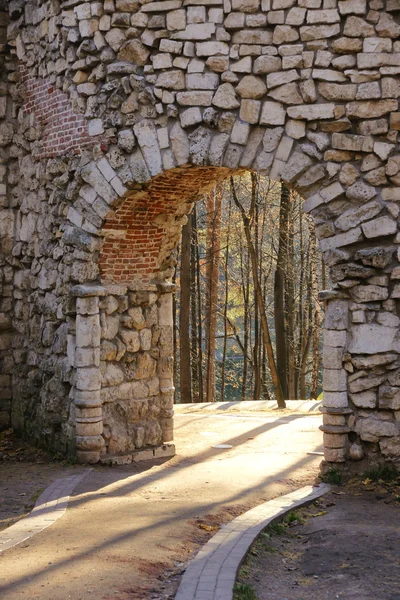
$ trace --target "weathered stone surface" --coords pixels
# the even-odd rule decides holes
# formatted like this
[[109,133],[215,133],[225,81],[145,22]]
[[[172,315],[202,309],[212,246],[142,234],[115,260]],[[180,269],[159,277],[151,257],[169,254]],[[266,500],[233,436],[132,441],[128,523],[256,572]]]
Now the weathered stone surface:
[[378,442],[381,437],[394,437],[398,435],[399,431],[395,423],[381,420],[376,418],[371,417],[369,418],[359,419],[356,424],[355,430],[360,436],[363,441]]
[[262,98],[265,94],[267,90],[265,83],[263,82],[261,78],[250,75],[244,77],[236,88],[236,93],[243,98],[249,98],[254,100]]
[[391,351],[396,331],[395,329],[377,324],[360,324],[352,327],[351,334],[351,338],[348,349],[351,354],[372,354]]
[[379,407],[384,409],[400,410],[400,388],[386,385],[382,385],[379,389]]
[[213,105],[219,108],[226,109],[226,110],[238,108],[241,105],[236,96],[235,90],[230,83],[223,83],[218,89],[215,94],[212,101]]
[[[80,454],[97,460],[99,455],[155,445],[171,437],[173,382],[172,283],[181,229],[194,201],[241,168],[268,175],[303,194],[303,209],[316,221],[316,233],[333,281],[333,289],[321,292],[320,299],[326,303],[324,364],[326,369],[324,402],[331,411],[355,410],[347,420],[352,434],[367,417],[386,425],[400,421],[396,388],[400,387],[400,337],[396,303],[400,296],[399,240],[400,160],[396,148],[399,129],[400,63],[399,24],[394,0],[338,0],[193,0],[85,2],[81,0],[47,3],[10,3],[8,28],[0,54],[3,77],[0,100],[0,425],[13,397],[13,420],[23,431],[29,414],[41,431],[46,430],[56,449],[74,447],[75,430]],[[325,430],[326,460],[361,459],[364,451],[358,440],[350,445],[345,432]],[[380,442],[383,457],[397,454],[380,440],[389,430],[369,427],[362,433],[366,441]],[[68,408],[72,398],[78,410],[97,410],[104,400],[103,422],[84,423],[82,415]],[[382,402],[376,403],[377,386],[382,390]]]
[[350,398],[353,403],[356,407],[363,408],[375,408],[377,404],[377,395],[376,391],[369,389],[367,391],[359,392],[361,393],[350,394]]
[[[344,212],[335,222],[335,227],[340,230],[347,231],[364,221],[371,219],[382,211],[382,205],[377,201],[371,201],[357,208],[351,208]],[[354,190],[354,194],[361,195],[364,191],[364,186],[358,186],[354,184],[358,187]],[[374,194],[375,196],[375,190],[373,190]],[[365,201],[368,198],[364,198]]]

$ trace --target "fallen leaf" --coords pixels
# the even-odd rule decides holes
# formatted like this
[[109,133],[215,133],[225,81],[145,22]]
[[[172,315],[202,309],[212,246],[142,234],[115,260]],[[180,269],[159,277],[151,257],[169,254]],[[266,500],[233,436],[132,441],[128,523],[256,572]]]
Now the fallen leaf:
[[198,527],[206,531],[211,532],[219,530],[219,526],[215,525],[213,525],[199,524]]
[[322,516],[328,513],[328,511],[324,510],[326,511],[321,511],[315,514],[312,514],[311,517],[317,517]]

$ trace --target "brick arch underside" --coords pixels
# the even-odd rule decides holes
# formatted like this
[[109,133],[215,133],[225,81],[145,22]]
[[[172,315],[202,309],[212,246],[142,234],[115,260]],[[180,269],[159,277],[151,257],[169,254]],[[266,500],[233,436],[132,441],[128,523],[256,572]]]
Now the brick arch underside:
[[143,286],[152,281],[161,281],[172,276],[175,264],[174,252],[179,242],[182,226],[195,201],[212,189],[216,184],[232,174],[244,172],[220,167],[196,167],[188,165],[184,167],[173,169],[153,179],[144,190],[134,193],[123,199],[121,204],[105,222],[102,232],[104,240],[99,262],[102,282],[132,283],[138,280]]

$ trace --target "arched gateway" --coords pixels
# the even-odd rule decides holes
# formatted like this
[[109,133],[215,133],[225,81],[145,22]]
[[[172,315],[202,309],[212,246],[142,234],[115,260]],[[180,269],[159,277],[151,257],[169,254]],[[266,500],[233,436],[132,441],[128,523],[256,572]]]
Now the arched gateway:
[[399,4],[397,0],[127,0],[10,0],[0,19],[3,55],[0,88],[0,264],[1,268],[0,343],[0,418],[32,438],[64,453],[76,450],[80,462],[92,462],[146,448],[151,456],[164,454],[163,443],[172,440],[173,388],[172,352],[172,276],[181,227],[194,201],[218,181],[244,170],[254,170],[294,188],[305,198],[304,209],[315,218],[320,246],[330,270],[334,289],[323,293],[327,304],[324,345],[324,438],[326,462],[333,465],[353,459],[397,460],[400,455],[400,279],[399,248],[400,156],[398,149],[400,79]]

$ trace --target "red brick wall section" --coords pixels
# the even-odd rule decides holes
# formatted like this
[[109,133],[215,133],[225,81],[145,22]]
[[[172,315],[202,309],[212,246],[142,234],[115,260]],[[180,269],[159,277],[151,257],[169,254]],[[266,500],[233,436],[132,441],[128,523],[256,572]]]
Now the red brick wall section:
[[98,143],[98,139],[88,135],[87,123],[84,117],[73,112],[68,95],[55,88],[52,83],[45,79],[32,78],[24,65],[20,63],[19,68],[20,80],[25,90],[25,102],[23,108],[24,114],[34,113],[38,125],[41,129],[39,145],[34,149],[33,154],[36,158],[54,158],[63,155],[68,152],[78,153],[82,147]]
[[[103,228],[105,239],[100,259],[100,267],[103,281],[126,283],[139,279],[143,282],[151,280],[159,270],[163,261],[178,243],[180,234],[171,236],[171,217],[180,217],[189,211],[191,203],[209,187],[213,187],[217,181],[224,179],[229,173],[229,169],[212,167],[200,168],[173,169],[154,179],[151,183],[146,194],[140,193],[127,198],[113,216],[107,220]],[[121,238],[108,237],[107,233],[111,230],[124,232]],[[157,223],[163,215],[166,219],[165,225]]]

